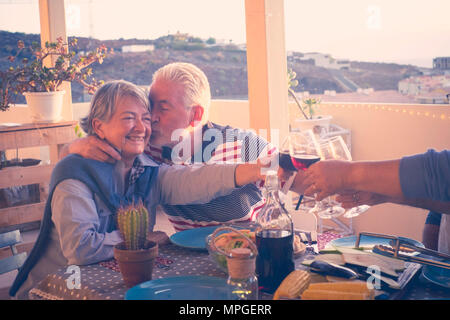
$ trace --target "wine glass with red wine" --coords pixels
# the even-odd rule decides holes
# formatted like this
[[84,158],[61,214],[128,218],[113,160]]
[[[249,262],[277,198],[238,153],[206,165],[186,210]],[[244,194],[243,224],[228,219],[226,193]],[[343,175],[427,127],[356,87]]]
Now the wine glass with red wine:
[[291,135],[291,144],[290,155],[293,166],[298,170],[302,170],[304,171],[311,165],[316,162],[320,160],[319,144],[312,130],[308,130],[296,133]]
[[291,132],[282,145],[280,149],[280,155],[279,164],[283,169],[291,171],[305,170],[312,164],[320,160],[319,145],[315,136],[311,129],[300,132]]
[[[292,132],[287,136],[280,149],[279,164],[284,170],[293,171],[305,170],[314,163],[320,160],[319,147],[318,141],[312,130],[306,130],[304,131]],[[315,203],[314,198],[306,199],[310,197],[301,196],[297,205],[296,210],[299,208],[300,203],[303,198],[303,203]],[[307,207],[308,211],[311,207]]]

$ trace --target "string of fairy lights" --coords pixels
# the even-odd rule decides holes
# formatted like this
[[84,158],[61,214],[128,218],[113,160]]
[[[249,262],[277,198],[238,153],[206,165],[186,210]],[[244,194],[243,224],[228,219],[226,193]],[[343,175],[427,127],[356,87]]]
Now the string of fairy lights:
[[[351,109],[364,108],[368,110],[375,111],[391,112],[408,116],[416,116],[428,118],[433,119],[447,120],[448,122],[450,119],[450,112],[429,111],[419,110],[421,111],[413,110],[409,109],[411,108],[400,106],[379,105],[371,104],[364,104],[326,103],[322,103],[321,106],[328,107],[340,108],[345,109]],[[434,107],[431,105],[430,109]],[[450,111],[450,105],[449,108]]]

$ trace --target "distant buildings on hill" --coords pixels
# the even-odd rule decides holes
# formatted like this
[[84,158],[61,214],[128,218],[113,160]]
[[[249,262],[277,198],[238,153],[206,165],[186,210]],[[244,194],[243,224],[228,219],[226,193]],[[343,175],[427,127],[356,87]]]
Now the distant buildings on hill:
[[433,69],[445,71],[443,70],[449,70],[450,72],[450,57],[437,57],[433,59]]
[[288,59],[294,62],[305,63],[329,69],[334,69],[338,70],[343,69],[350,69],[350,60],[342,60],[333,58],[330,54],[317,53],[317,52],[308,53],[288,52]]
[[[362,102],[370,101],[377,102],[383,101],[407,103],[436,104],[450,104],[450,57],[438,57],[433,59],[433,68],[427,75],[411,77],[398,82],[398,94],[393,91],[376,91],[372,88],[359,88],[354,92],[342,94],[338,94],[330,90],[326,90],[322,96],[325,101],[333,101],[337,99],[346,99],[347,101]],[[312,65],[334,70],[349,69],[351,63],[347,60],[339,60],[332,58],[329,54],[315,53],[304,53],[290,52],[287,59],[295,62],[308,63]],[[308,96],[309,92],[304,92],[301,96]]]
[[154,51],[155,47],[154,45],[124,45],[126,46],[122,46],[122,51],[123,53],[132,52],[149,52]]
[[400,94],[411,96],[419,103],[440,104],[444,104],[449,103],[450,87],[450,75],[443,74],[445,75],[424,76],[412,77],[399,81],[398,86],[398,90]]

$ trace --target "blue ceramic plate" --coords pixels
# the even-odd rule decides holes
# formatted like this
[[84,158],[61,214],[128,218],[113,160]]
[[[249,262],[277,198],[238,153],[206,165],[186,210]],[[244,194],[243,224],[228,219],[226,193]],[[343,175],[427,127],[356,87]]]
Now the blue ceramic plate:
[[226,279],[214,277],[202,276],[182,276],[178,277],[174,277],[151,280],[138,285],[128,290],[125,295],[125,300],[227,300],[227,292]]
[[[380,245],[391,246],[390,243],[391,239],[383,239],[383,238],[367,236],[363,235],[361,238],[359,246],[367,250],[371,250],[375,245]],[[327,247],[332,246],[345,247],[354,248],[358,236],[350,236],[346,237],[337,239],[331,241]],[[409,238],[397,237],[401,240],[416,246],[420,247],[424,247],[424,245],[418,241]]]
[[446,288],[450,288],[450,270],[448,269],[433,266],[425,265],[424,266],[422,272],[424,278],[433,283]]
[[[198,250],[207,250],[206,241],[206,237],[214,232],[217,228],[225,226],[223,225],[219,225],[217,226],[201,227],[199,228],[191,229],[175,233],[170,238],[171,242],[176,245],[186,248]],[[253,223],[241,223],[237,224],[232,224],[228,226],[238,229],[247,229],[254,230],[255,226]],[[224,230],[223,232],[225,233],[230,231]]]
[[206,245],[206,237],[215,231],[219,226],[212,226],[208,227],[204,227],[192,229],[187,230],[175,233],[170,238],[171,242],[176,245],[187,248],[191,249],[202,250],[207,250]]

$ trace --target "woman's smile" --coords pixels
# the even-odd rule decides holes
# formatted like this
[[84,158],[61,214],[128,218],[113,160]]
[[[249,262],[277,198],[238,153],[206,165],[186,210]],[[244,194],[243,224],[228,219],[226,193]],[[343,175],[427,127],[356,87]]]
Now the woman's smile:
[[127,160],[127,158],[131,164],[136,156],[144,152],[145,147],[149,140],[151,133],[151,116],[149,110],[133,97],[125,96],[120,99],[116,105],[116,109],[110,120],[102,124],[102,132],[104,138],[121,152],[122,159]]
[[132,142],[137,144],[142,143],[146,142],[145,141],[145,135],[141,136],[132,135],[128,135],[124,138]]

